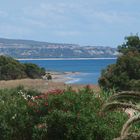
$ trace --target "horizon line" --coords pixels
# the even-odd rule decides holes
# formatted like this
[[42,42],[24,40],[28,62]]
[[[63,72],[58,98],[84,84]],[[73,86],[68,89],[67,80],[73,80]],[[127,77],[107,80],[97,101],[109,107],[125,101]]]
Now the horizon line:
[[97,59],[101,60],[103,60],[107,59],[105,60],[110,59],[117,59],[117,57],[112,57],[114,58],[15,58],[15,59],[20,61],[21,59],[21,61],[24,60],[99,60]]

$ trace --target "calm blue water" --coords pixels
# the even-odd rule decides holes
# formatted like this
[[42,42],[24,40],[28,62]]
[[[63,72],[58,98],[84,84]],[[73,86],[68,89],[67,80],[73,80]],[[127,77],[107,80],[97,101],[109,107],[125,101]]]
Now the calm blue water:
[[117,61],[114,59],[97,59],[93,60],[21,60],[21,62],[26,63],[34,63],[40,66],[45,68],[47,70],[57,71],[64,72],[80,72],[80,74],[73,76],[70,77],[74,79],[68,82],[68,83],[85,84],[97,84],[98,82],[98,78],[100,77],[101,71],[102,69],[106,68],[107,65],[115,63]]

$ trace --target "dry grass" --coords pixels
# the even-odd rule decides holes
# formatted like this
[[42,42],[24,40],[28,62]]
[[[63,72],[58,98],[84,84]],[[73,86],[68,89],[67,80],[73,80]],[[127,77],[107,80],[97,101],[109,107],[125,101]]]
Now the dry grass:
[[25,86],[23,87],[28,88],[38,90],[42,92],[43,90],[47,90],[47,88],[46,81],[45,81],[41,79],[22,79],[20,80],[12,80],[4,81],[0,81],[0,89],[9,88],[13,88],[19,86]]
[[[12,80],[4,81],[0,81],[0,89],[9,88],[13,88],[19,86],[23,86],[28,89],[30,88],[31,89],[37,90],[44,93],[48,91],[48,90],[59,89],[65,89],[69,86],[70,86],[75,90],[81,89],[87,85],[80,85],[76,84],[70,85],[66,85],[65,83],[61,82],[51,82],[53,81],[47,82],[46,80],[40,79],[22,79],[20,80]],[[96,85],[90,85],[90,87],[96,91],[99,91],[99,87]]]

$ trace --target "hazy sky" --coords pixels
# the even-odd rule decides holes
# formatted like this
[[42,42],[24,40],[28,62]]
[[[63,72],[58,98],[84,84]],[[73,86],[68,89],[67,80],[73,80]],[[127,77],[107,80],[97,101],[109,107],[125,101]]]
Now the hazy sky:
[[102,45],[115,47],[123,42],[124,36],[129,35],[132,33],[140,33],[140,0],[0,0],[0,37],[11,38],[26,39],[30,39],[42,41],[62,43],[77,43],[81,45]]

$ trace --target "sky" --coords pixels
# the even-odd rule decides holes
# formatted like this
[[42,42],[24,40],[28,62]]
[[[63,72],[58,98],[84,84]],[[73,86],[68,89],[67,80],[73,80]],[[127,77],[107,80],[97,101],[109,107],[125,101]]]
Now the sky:
[[70,43],[82,45],[108,46],[112,47],[116,47],[124,42],[124,37],[131,34],[135,34],[140,32],[140,0],[0,0],[0,37],[5,38],[20,39],[24,39],[42,41],[50,42],[55,43]]

